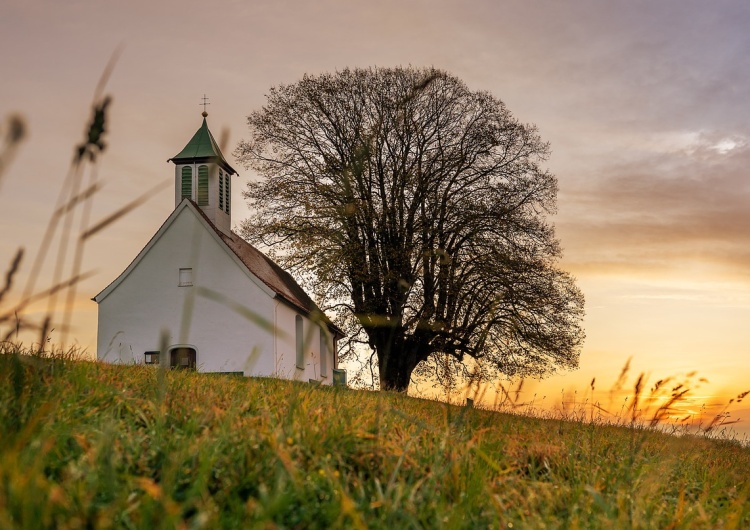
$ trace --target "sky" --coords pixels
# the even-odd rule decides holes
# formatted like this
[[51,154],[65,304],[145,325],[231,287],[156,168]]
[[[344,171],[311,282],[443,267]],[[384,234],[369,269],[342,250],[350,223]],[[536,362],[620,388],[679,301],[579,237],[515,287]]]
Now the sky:
[[[98,220],[160,183],[172,181],[174,168],[166,160],[177,153],[199,127],[202,95],[209,97],[209,124],[216,136],[227,133],[226,157],[247,134],[246,115],[263,105],[270,86],[295,82],[303,76],[352,67],[387,66],[435,66],[461,78],[471,89],[488,91],[502,100],[519,121],[535,124],[553,151],[547,165],[559,181],[558,213],[552,218],[565,253],[560,265],[573,274],[586,297],[586,342],[576,371],[525,384],[525,398],[551,402],[577,390],[582,396],[594,377],[598,388],[609,389],[629,358],[632,374],[646,372],[652,380],[694,372],[710,382],[693,391],[695,405],[724,403],[750,386],[750,34],[750,4],[744,0],[691,1],[559,0],[396,1],[322,0],[131,1],[127,2],[0,0],[0,122],[13,112],[22,115],[29,133],[0,184],[0,267],[9,262],[19,245],[34,254],[69,166],[74,146],[82,140],[95,88],[115,50],[121,51],[104,91],[112,96],[106,149],[96,169],[104,187],[95,197],[91,220]],[[170,184],[143,205],[91,239],[85,249],[84,268],[96,274],[80,285],[71,335],[93,354],[96,334],[96,304],[90,300],[127,266],[175,206]],[[248,214],[239,191],[255,174],[239,167],[232,204],[234,224]],[[750,425],[750,408],[743,413],[744,402],[734,409]],[[19,285],[30,268],[30,258],[21,266]],[[2,307],[19,294],[16,287]]]

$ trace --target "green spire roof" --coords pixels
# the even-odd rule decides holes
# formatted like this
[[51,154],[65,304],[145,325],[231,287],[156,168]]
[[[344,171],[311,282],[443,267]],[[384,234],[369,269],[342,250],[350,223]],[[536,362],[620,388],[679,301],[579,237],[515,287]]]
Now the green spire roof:
[[199,162],[214,162],[220,165],[231,174],[238,174],[228,163],[221,152],[213,136],[208,128],[206,119],[204,114],[203,122],[201,126],[181,152],[168,160],[177,164]]

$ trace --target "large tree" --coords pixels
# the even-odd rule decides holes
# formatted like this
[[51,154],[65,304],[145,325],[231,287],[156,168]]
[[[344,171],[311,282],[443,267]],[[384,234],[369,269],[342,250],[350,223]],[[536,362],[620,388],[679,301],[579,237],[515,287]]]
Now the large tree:
[[275,257],[302,276],[323,302],[345,308],[345,314],[365,335],[377,358],[381,388],[405,391],[418,363],[448,358],[463,363],[469,356],[486,375],[545,375],[559,367],[576,368],[582,340],[583,297],[571,276],[556,267],[561,248],[545,216],[555,211],[557,179],[541,166],[550,151],[534,127],[517,122],[502,102],[486,92],[471,91],[457,78],[437,69],[371,68],[304,77],[299,82],[270,89],[266,106],[248,116],[250,140],[240,142],[235,154],[246,167],[256,170],[263,178],[250,183],[244,194],[255,214],[242,224],[242,234],[252,242],[270,247]]

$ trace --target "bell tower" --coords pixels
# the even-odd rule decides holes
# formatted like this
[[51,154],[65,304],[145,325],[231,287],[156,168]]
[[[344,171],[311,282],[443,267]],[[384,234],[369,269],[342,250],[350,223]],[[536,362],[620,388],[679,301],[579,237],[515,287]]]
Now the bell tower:
[[204,101],[203,121],[201,126],[184,148],[176,155],[168,160],[175,164],[175,208],[185,199],[193,200],[207,217],[221,232],[230,235],[231,229],[231,175],[238,174],[227,162],[208,127],[206,119],[208,115]]

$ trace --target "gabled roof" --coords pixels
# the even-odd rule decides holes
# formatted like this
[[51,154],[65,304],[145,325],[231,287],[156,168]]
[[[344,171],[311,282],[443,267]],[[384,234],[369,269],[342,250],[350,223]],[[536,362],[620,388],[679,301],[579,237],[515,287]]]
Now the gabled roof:
[[103,290],[92,299],[98,303],[110,293],[129,273],[169,227],[182,209],[187,208],[203,220],[206,227],[237,261],[256,279],[260,281],[269,295],[277,297],[288,305],[308,315],[316,315],[325,322],[331,332],[340,337],[346,336],[342,330],[333,324],[289,273],[283,269],[267,256],[233,232],[229,235],[222,232],[215,226],[196,203],[189,199],[184,199],[172,213],[156,233],[126,269],[112,282]]
[[168,160],[176,164],[198,162],[214,162],[219,164],[232,174],[238,173],[228,164],[207,125],[205,115],[201,126],[188,143],[178,154]]
[[191,204],[229,249],[236,255],[249,271],[291,306],[308,314],[318,313],[325,322],[343,337],[343,332],[331,323],[327,317],[317,306],[309,296],[290,274],[262,252],[233,232],[229,236],[218,229],[195,202],[189,199],[184,199]]

